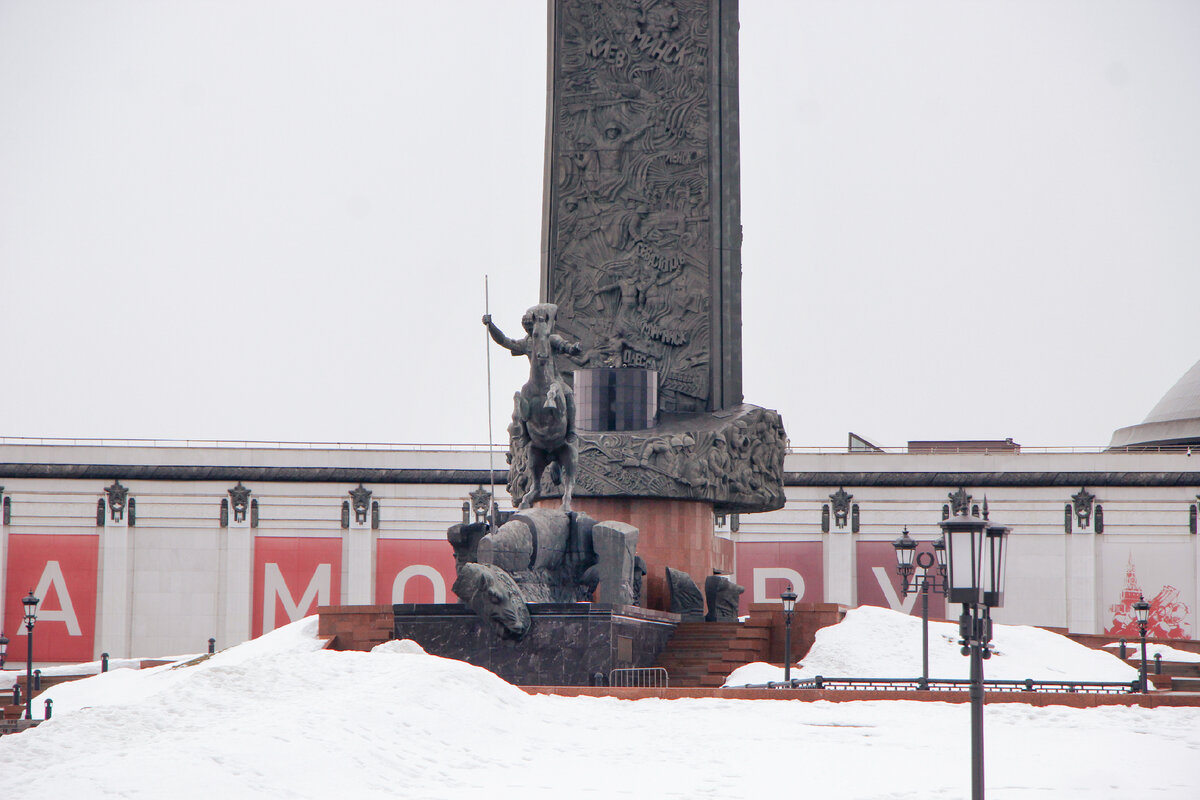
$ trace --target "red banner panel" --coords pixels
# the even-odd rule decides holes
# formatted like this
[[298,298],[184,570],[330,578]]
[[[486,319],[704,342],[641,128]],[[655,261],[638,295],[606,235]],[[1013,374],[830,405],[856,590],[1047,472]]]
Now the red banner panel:
[[1147,636],[1151,638],[1174,639],[1190,639],[1189,609],[1178,588],[1170,584],[1162,585],[1152,597],[1153,588],[1149,586],[1143,587],[1137,575],[1137,568],[1131,551],[1126,569],[1124,584],[1116,603],[1108,606],[1109,621],[1105,628],[1105,634],[1114,638],[1138,639],[1140,635],[1134,604],[1144,598],[1150,605],[1147,623]]
[[[921,612],[919,592],[912,592],[906,598],[902,593],[902,584],[896,568],[897,562],[895,550],[889,542],[860,542],[856,542],[856,575],[858,604],[878,606],[919,616]],[[944,596],[931,590],[929,597],[929,618],[946,619],[946,604]],[[929,542],[921,541],[916,554],[929,553],[932,558],[933,551]],[[936,577],[936,566],[930,569],[930,578]],[[918,576],[922,571],[918,568],[914,568]]]
[[824,602],[822,546],[820,542],[781,542],[777,543],[741,542],[736,544],[736,581],[746,589],[741,598],[741,609],[744,614],[752,602],[779,602],[780,594],[790,584],[797,595],[797,602],[808,603]]
[[377,543],[376,604],[385,605],[400,603],[454,603],[458,600],[451,590],[456,576],[453,549],[445,539],[423,540],[380,539]]
[[23,619],[24,609],[21,601],[31,590],[40,600],[34,632],[33,656],[36,661],[83,662],[92,660],[96,625],[99,535],[43,535],[13,534],[8,537],[8,552],[3,629],[10,641],[6,659],[11,663],[24,662],[27,656],[27,637]]
[[254,548],[254,599],[252,633],[254,637],[315,613],[317,606],[338,604],[341,600],[341,575],[342,543],[339,538],[304,538],[256,537]]

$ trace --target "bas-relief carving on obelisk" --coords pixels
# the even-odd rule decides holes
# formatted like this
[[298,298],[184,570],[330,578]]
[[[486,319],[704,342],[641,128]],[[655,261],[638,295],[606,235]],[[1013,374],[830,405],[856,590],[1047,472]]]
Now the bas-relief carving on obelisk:
[[[754,511],[781,508],[785,432],[777,412],[741,403],[740,244],[737,70],[737,3],[730,0],[550,0],[547,148],[544,200],[541,300],[558,306],[557,328],[565,340],[581,342],[583,353],[558,356],[563,375],[581,367],[647,368],[658,371],[658,426],[620,433],[579,431],[578,492],[585,496],[657,497],[711,501],[718,510]],[[522,450],[512,448],[509,491],[517,499],[530,491]]]
[[565,338],[581,341],[593,354],[586,366],[637,366],[659,370],[659,409],[669,412],[705,412],[740,404],[740,232],[738,194],[736,3],[711,0],[637,1],[552,0],[551,7],[551,48],[542,284],[543,300],[559,305],[559,327]]

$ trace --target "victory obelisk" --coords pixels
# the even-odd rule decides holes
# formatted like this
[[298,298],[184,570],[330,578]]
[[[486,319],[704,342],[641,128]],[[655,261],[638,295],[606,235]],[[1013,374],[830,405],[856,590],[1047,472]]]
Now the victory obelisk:
[[[557,304],[557,331],[583,351],[557,356],[562,375],[573,375],[579,413],[576,506],[600,518],[624,519],[643,531],[639,551],[648,563],[647,586],[651,607],[661,602],[663,566],[685,570],[701,585],[707,575],[731,568],[729,542],[713,540],[713,513],[767,511],[783,506],[783,455],[787,439],[777,412],[742,403],[737,53],[737,0],[550,0],[547,141],[544,191],[541,302]],[[513,448],[508,491],[517,499],[529,491],[521,451]],[[543,492],[556,493],[548,476]]]

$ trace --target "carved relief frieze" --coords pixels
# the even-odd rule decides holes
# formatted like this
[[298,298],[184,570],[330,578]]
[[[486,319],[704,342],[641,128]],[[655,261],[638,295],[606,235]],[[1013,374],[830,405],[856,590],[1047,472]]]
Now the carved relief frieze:
[[[783,460],[787,439],[778,412],[744,404],[723,418],[705,415],[681,417],[674,425],[670,419],[644,432],[600,433],[578,432],[579,459],[575,487],[580,496],[636,496],[710,500],[720,510],[755,511],[772,510],[783,506]],[[525,451],[520,447],[510,447],[508,492],[517,500],[527,491],[524,463]],[[551,475],[543,476],[543,492],[550,497],[562,493]]]

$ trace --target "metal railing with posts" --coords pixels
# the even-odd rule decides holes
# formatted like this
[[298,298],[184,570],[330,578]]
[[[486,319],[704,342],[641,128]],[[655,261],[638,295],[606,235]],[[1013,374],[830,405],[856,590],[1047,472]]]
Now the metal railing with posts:
[[607,684],[611,687],[662,688],[669,688],[669,677],[666,669],[659,667],[651,668],[621,668],[610,670]]
[[[74,438],[66,437],[32,437],[0,436],[0,445],[15,445],[92,447],[189,448],[307,450],[398,450],[466,452],[508,451],[508,442],[497,443],[491,446],[481,443],[392,443],[370,442],[317,442],[215,439]],[[1006,455],[1039,454],[1164,453],[1187,454],[1192,448],[1187,445],[1142,445],[1113,448],[1102,446],[1022,446],[1018,449],[980,449],[978,445],[967,445],[957,448],[948,443],[938,446],[935,455]],[[844,446],[788,446],[786,453],[801,455],[847,454],[878,455],[899,455],[930,454],[927,450],[912,451],[906,446],[889,446],[870,451],[850,451]]]
[[[972,681],[964,679],[934,679],[842,678],[817,676],[810,679],[796,679],[726,688],[831,690],[838,691],[931,691],[940,692],[969,691]],[[1124,694],[1140,692],[1140,682],[1136,680],[1125,682],[1081,681],[1036,681],[1032,679],[1018,680],[983,680],[985,691],[1003,692],[1110,694]]]

